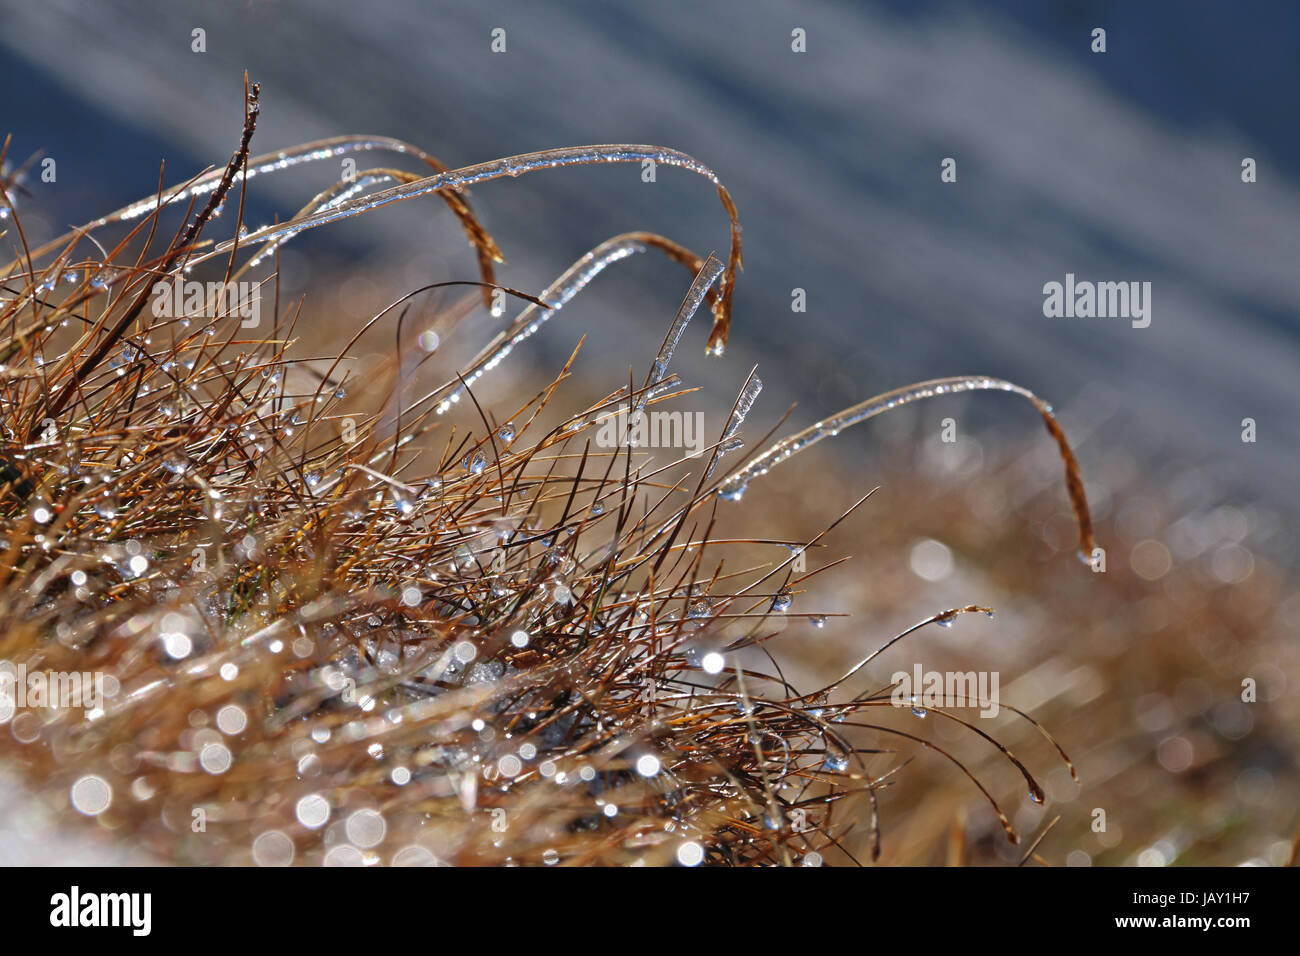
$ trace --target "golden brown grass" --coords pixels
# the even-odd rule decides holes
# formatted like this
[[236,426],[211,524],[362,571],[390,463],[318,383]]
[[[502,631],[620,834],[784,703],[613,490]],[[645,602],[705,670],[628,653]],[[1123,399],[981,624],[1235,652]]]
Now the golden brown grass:
[[[97,710],[28,707],[9,714],[0,749],[72,820],[71,790],[86,779],[112,796],[94,822],[177,863],[644,863],[791,864],[858,860],[841,841],[861,820],[862,854],[879,855],[878,791],[893,782],[899,763],[852,739],[863,729],[944,752],[941,745],[871,716],[891,704],[889,689],[796,691],[764,644],[784,627],[808,581],[840,562],[814,563],[823,535],[793,542],[714,534],[720,490],[745,462],[719,433],[699,460],[602,447],[592,436],[621,406],[678,407],[692,394],[667,373],[668,348],[643,382],[605,381],[601,401],[563,411],[577,355],[549,383],[504,409],[481,408],[471,383],[502,359],[501,348],[563,302],[503,289],[526,304],[522,317],[468,365],[414,402],[395,403],[407,375],[400,353],[357,376],[343,373],[345,354],[367,331],[402,324],[418,289],[377,315],[325,364],[300,359],[299,305],[280,301],[271,256],[294,232],[392,200],[436,194],[462,222],[481,267],[483,303],[495,308],[497,246],[473,215],[463,185],[544,166],[657,159],[713,178],[733,229],[727,264],[648,233],[617,238],[621,247],[659,249],[697,276],[666,342],[672,345],[701,300],[715,309],[710,351],[725,345],[741,245],[734,204],[708,168],[671,149],[619,146],[558,150],[452,172],[414,147],[352,136],[290,152],[299,157],[386,148],[414,155],[434,171],[426,177],[378,166],[320,195],[287,224],[241,233],[244,191],[263,162],[249,152],[259,113],[253,87],[241,141],[227,166],[32,250],[14,214],[5,235],[17,252],[3,277],[0,490],[0,657],[30,670],[103,672],[114,692]],[[210,302],[155,316],[156,282],[197,278],[260,283],[269,314],[252,330]],[[1034,399],[1062,453],[1085,548],[1092,542],[1078,469],[1051,411]],[[953,757],[1014,841],[1019,838],[993,792]],[[232,240],[208,240],[224,208],[238,206]],[[1036,792],[1035,774],[1003,745],[990,741]],[[983,733],[955,710],[950,717],[975,735]],[[931,615],[940,624],[977,606]],[[464,309],[439,320],[447,335]],[[1049,742],[1049,761],[1069,761]]]

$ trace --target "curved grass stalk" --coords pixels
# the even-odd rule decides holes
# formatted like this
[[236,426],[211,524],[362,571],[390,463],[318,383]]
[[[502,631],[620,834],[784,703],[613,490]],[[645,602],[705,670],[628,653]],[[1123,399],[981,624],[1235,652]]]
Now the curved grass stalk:
[[664,381],[667,375],[667,371],[685,330],[703,302],[708,291],[723,271],[723,264],[711,253],[694,279],[657,354],[636,405],[637,413],[643,411],[651,390]]
[[[663,236],[645,232],[630,232],[615,236],[601,243],[578,259],[549,285],[538,297],[547,307],[530,304],[520,311],[509,327],[496,335],[468,364],[457,379],[446,382],[412,403],[411,410],[441,394],[435,411],[444,415],[477,381],[507,358],[519,344],[531,337],[609,265],[651,249],[657,249],[693,272],[699,272],[705,261],[688,249]],[[706,298],[715,304],[719,296],[711,286]]]
[[1029,400],[1040,413],[1048,431],[1056,441],[1064,463],[1067,488],[1079,529],[1080,559],[1090,561],[1094,546],[1090,512],[1077,461],[1050,405],[1027,389],[1007,381],[985,376],[956,376],[920,382],[883,393],[846,409],[772,445],[727,477],[718,487],[717,494],[728,500],[740,500],[750,481],[769,472],[772,468],[826,438],[838,435],[840,431],[895,408],[921,399],[966,391],[997,390],[1012,392]]
[[[317,161],[339,157],[352,152],[373,151],[386,151],[413,156],[440,172],[450,169],[435,157],[412,144],[391,137],[359,135],[345,135],[307,142],[288,149],[251,157],[246,168],[235,173],[232,183]],[[166,206],[210,193],[217,188],[222,178],[222,169],[214,168],[196,176],[186,182],[133,202],[55,238],[32,251],[32,258],[37,258],[84,232],[135,219]],[[12,265],[0,274],[9,275]]]
[[[440,174],[450,168],[432,155],[412,144],[392,137],[361,135],[343,135],[309,142],[287,149],[250,158],[245,167],[235,172],[230,181],[235,184],[263,175],[313,162],[336,158],[353,152],[384,151],[413,156]],[[206,195],[217,189],[223,179],[223,170],[215,167],[183,183],[129,204],[51,240],[31,252],[30,258],[34,260],[84,234],[111,224],[126,222],[157,211],[166,206]],[[476,252],[483,282],[495,282],[492,263],[505,261],[492,236],[482,226],[459,190],[446,189],[436,191],[457,217]],[[18,262],[0,269],[0,278],[9,277]]]
[[190,260],[190,266],[231,252],[238,246],[283,239],[315,227],[355,216],[389,204],[508,176],[513,178],[536,170],[599,163],[626,163],[650,161],[683,168],[702,176],[714,184],[731,224],[731,244],[721,293],[714,305],[714,324],[707,347],[709,354],[722,355],[728,335],[735,273],[741,266],[740,230],[735,204],[715,172],[686,153],[658,146],[617,144],[584,146],[549,150],[513,156],[442,172],[347,201],[283,223],[254,230],[245,236],[220,243],[210,251]]
[[[370,186],[385,182],[411,182],[421,177],[417,174],[389,168],[377,168],[358,172],[353,180],[342,180],[319,193],[299,210],[295,218],[301,217],[322,209],[332,208],[357,196]],[[248,271],[257,267],[278,251],[291,236],[264,243],[261,249],[232,275],[232,279],[237,280]]]

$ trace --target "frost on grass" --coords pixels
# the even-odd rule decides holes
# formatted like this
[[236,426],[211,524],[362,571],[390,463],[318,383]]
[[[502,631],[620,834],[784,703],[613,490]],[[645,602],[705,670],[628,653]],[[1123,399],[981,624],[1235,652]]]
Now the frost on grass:
[[[340,137],[260,157],[249,152],[259,113],[253,86],[241,142],[228,163],[32,249],[15,214],[3,224],[14,259],[0,271],[0,317],[6,330],[0,368],[0,659],[32,670],[104,674],[105,698],[92,708],[30,706],[0,697],[1,749],[68,818],[93,818],[175,862],[458,864],[810,864],[855,860],[838,842],[844,828],[865,822],[874,854],[881,844],[877,794],[899,763],[852,742],[860,725],[946,753],[911,729],[890,728],[863,715],[891,704],[890,688],[844,689],[870,657],[828,687],[802,694],[788,684],[764,645],[798,614],[820,628],[826,617],[797,607],[796,596],[820,569],[796,564],[827,532],[804,542],[739,541],[754,559],[728,566],[710,535],[714,514],[764,473],[824,437],[906,401],[962,389],[1009,389],[1034,401],[1060,446],[1085,545],[1091,543],[1078,469],[1049,408],[1021,388],[989,378],[948,378],[885,394],[721,469],[763,387],[752,372],[705,461],[672,462],[592,445],[591,429],[620,409],[675,401],[669,363],[701,304],[714,309],[708,351],[723,353],[741,244],[734,204],[712,170],[674,149],[619,145],[550,150],[452,170],[411,145],[379,137]],[[506,290],[525,302],[517,316],[466,365],[390,416],[344,411],[349,388],[368,394],[396,375],[397,358],[346,382],[343,352],[323,374],[295,358],[299,311],[280,308],[250,331],[234,315],[152,314],[153,284],[214,269],[227,280],[257,282],[275,303],[274,251],[303,231],[397,201],[436,196],[459,218],[480,262],[483,300],[491,304],[499,251],[470,208],[464,187],[548,167],[640,161],[648,157],[713,181],[732,226],[726,263],[645,232],[601,242],[537,296]],[[652,249],[683,265],[694,278],[643,384],[607,382],[602,400],[576,409],[565,404],[577,352],[549,385],[500,409],[482,408],[472,389],[609,265]],[[285,223],[247,230],[236,211],[233,238],[211,236],[253,180],[347,153],[401,153],[431,167],[427,176],[378,167],[321,193]],[[1018,838],[992,793],[968,773],[1013,840]],[[353,339],[402,315],[401,301],[373,318]],[[0,207],[13,214],[17,181],[4,178]],[[942,624],[975,607],[946,610],[916,625]],[[1038,794],[1031,771],[997,744]]]

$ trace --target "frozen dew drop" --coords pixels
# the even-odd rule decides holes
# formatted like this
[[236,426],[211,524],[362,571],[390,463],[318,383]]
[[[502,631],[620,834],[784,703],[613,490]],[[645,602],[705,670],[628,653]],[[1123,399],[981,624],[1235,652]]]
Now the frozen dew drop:
[[271,830],[257,835],[252,844],[252,855],[255,864],[260,867],[285,867],[292,863],[294,856],[294,845],[291,839],[279,830]]
[[103,778],[96,775],[85,775],[78,779],[71,788],[70,797],[73,806],[81,813],[88,816],[96,816],[104,812],[111,805],[112,794],[111,787]]
[[243,732],[247,725],[247,716],[242,708],[234,704],[228,704],[220,708],[216,716],[216,725],[221,732],[229,736],[237,735]]
[[365,865],[365,857],[361,850],[348,844],[339,844],[328,850],[322,862],[324,867],[361,867]]
[[200,766],[209,774],[218,775],[229,769],[233,761],[231,752],[224,744],[214,742],[203,745],[199,755]]
[[369,809],[362,809],[351,814],[346,821],[345,830],[348,840],[356,846],[367,849],[376,846],[382,842],[386,834],[386,822],[379,812]]
[[935,582],[943,580],[952,574],[955,564],[952,550],[942,542],[927,538],[915,543],[909,554],[909,565],[914,574],[926,581]]
[[169,472],[175,475],[185,475],[190,469],[190,463],[183,455],[171,455],[165,459],[163,467]]
[[676,853],[677,862],[683,866],[690,867],[698,866],[703,861],[704,855],[703,847],[697,842],[690,841],[680,845]]
[[330,805],[320,794],[313,793],[298,799],[295,809],[295,816],[302,825],[311,829],[318,829],[328,821],[330,814]]
[[507,754],[498,760],[498,768],[501,775],[508,778],[512,778],[518,775],[522,770],[522,762],[515,754]]
[[168,631],[161,634],[164,649],[171,658],[179,660],[185,658],[192,652],[193,646],[191,638],[185,633],[177,631]]
[[411,515],[415,509],[415,504],[407,493],[403,490],[396,487],[390,488],[391,506],[398,514],[404,517]]
[[443,865],[435,855],[425,847],[413,844],[402,848],[392,857],[392,865],[396,867],[430,867]]
[[732,485],[723,485],[718,490],[718,495],[728,501],[742,501],[747,485],[742,483]]

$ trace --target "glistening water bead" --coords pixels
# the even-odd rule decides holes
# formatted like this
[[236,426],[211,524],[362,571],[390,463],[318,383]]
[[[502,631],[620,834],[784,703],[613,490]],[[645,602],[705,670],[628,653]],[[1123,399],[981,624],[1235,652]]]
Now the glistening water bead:
[[847,770],[849,763],[849,759],[846,754],[840,753],[828,752],[825,757],[824,762],[824,766],[832,772],[841,773]]

